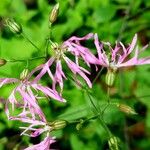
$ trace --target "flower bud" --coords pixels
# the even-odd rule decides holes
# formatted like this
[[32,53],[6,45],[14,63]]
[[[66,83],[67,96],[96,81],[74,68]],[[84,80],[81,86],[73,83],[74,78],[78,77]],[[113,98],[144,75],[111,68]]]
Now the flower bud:
[[58,49],[59,47],[58,43],[54,42],[51,42],[51,48],[54,50]]
[[119,110],[127,114],[133,114],[133,115],[137,114],[134,109],[133,110],[130,106],[123,104],[119,104],[116,106],[120,109]]
[[9,19],[9,18],[5,20],[6,24],[6,26],[8,26],[11,31],[16,34],[21,34],[22,33],[22,29],[21,25],[12,19]]
[[57,120],[55,121],[51,123],[50,122],[50,126],[51,126],[53,130],[57,130],[65,128],[67,125],[67,121],[63,120]]
[[109,86],[113,86],[115,79],[115,72],[114,71],[108,70],[106,75],[105,78],[105,83]]
[[78,131],[82,128],[84,121],[83,119],[80,119],[80,121],[76,126],[76,128]]
[[28,77],[29,70],[28,69],[24,69],[20,75],[20,79],[22,80],[26,79],[27,75]]
[[6,64],[8,62],[4,59],[0,59],[0,67]]
[[59,10],[59,3],[57,3],[53,8],[50,14],[49,20],[51,24],[55,22],[58,16]]
[[108,143],[110,150],[119,150],[118,145],[118,141],[116,137],[115,136],[111,137],[108,141]]

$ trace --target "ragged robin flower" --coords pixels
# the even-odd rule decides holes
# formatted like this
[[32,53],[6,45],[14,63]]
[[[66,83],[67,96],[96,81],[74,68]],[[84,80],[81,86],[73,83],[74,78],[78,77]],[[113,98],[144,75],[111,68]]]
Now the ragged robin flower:
[[[150,57],[140,58],[139,59],[139,54],[146,49],[148,45],[147,45],[141,49],[140,50],[137,44],[136,45],[137,39],[137,35],[136,33],[131,43],[126,48],[122,42],[116,43],[115,47],[113,49],[109,42],[99,42],[97,33],[94,37],[95,41],[95,45],[97,49],[99,61],[100,65],[104,67],[107,67],[107,72],[105,81],[108,86],[113,86],[115,79],[115,75],[118,68],[125,67],[133,66],[138,65],[150,64]],[[109,54],[106,54],[106,52],[104,49],[105,45],[106,46],[109,48],[110,52]],[[130,59],[130,54],[131,54],[134,53],[134,54]]]
[[[81,38],[76,37],[74,36],[69,39],[63,43],[64,44],[59,45],[56,43],[50,41],[51,43],[51,47],[54,53],[54,54],[46,63],[39,66],[32,71],[31,75],[37,71],[41,71],[40,72],[36,77],[34,80],[36,83],[44,74],[48,73],[48,74],[52,80],[53,87],[54,91],[56,88],[56,84],[59,84],[61,91],[60,93],[62,93],[63,87],[63,80],[66,79],[65,73],[63,72],[62,65],[62,61],[64,61],[73,74],[76,75],[78,74],[80,76],[86,81],[87,85],[91,88],[92,86],[91,82],[87,76],[86,74],[90,74],[90,72],[86,69],[80,66],[79,61],[77,60],[82,59],[88,66],[91,64],[95,64],[96,66],[99,62],[99,60],[91,53],[89,49],[81,45],[80,42],[81,41],[87,40],[93,38],[93,34],[91,33]],[[56,68],[54,76],[51,71],[51,67],[53,63],[56,63]],[[67,57],[66,53],[72,54],[75,58],[75,62],[73,61],[68,57]],[[76,77],[75,80],[79,81]]]
[[50,150],[50,145],[55,142],[55,137],[50,137],[50,133],[52,129],[52,127],[48,125],[47,121],[46,120],[44,121],[36,120],[26,117],[11,117],[11,120],[18,120],[25,123],[29,124],[29,126],[27,127],[19,127],[24,130],[21,134],[21,135],[25,135],[31,137],[36,137],[43,133],[47,134],[46,135],[46,136],[43,141],[42,141],[38,144],[30,146],[24,150]]
[[29,126],[25,127],[19,127],[24,130],[23,131],[21,134],[21,135],[25,135],[31,137],[36,137],[42,134],[42,133],[46,134],[46,136],[44,140],[38,144],[31,146],[25,149],[26,150],[48,150],[50,149],[50,145],[54,142],[55,142],[55,137],[50,137],[50,132],[54,130],[57,130],[62,129],[67,125],[67,121],[63,120],[57,120],[53,122],[47,122],[46,120],[44,121],[32,119],[28,117],[11,117],[11,120],[18,120],[25,123],[29,124]]
[[44,114],[43,113],[38,104],[38,101],[36,101],[40,98],[39,96],[39,92],[41,92],[46,96],[57,100],[63,102],[65,101],[57,92],[48,87],[42,85],[36,82],[36,83],[32,81],[28,73],[28,70],[26,69],[25,68],[21,74],[20,79],[14,78],[0,78],[0,88],[5,85],[7,84],[14,83],[16,84],[16,86],[12,91],[6,102],[6,106],[5,110],[8,117],[9,119],[11,116],[11,112],[9,106],[10,103],[12,106],[12,111],[13,113],[16,107],[17,110],[17,108],[21,109],[22,107],[22,112],[17,116],[22,116],[31,115],[34,120],[37,113],[41,119],[41,120],[45,120]]
[[[150,64],[150,57],[140,58],[139,59],[139,54],[144,51],[147,47],[148,45],[145,46],[141,49],[140,50],[137,44],[136,45],[137,39],[137,35],[136,33],[131,43],[126,48],[122,42],[116,43],[115,47],[113,49],[109,42],[99,42],[97,33],[94,37],[95,41],[95,45],[97,49],[100,65],[101,65],[110,69],[114,70],[114,71],[121,67],[125,67],[139,65]],[[110,55],[107,55],[104,49],[104,46],[108,46],[108,47],[110,51]],[[132,54],[133,52],[133,55],[130,59],[130,54]]]

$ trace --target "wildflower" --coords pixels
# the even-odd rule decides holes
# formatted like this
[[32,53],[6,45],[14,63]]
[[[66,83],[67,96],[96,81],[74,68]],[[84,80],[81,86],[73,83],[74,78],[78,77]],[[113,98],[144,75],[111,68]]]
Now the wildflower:
[[28,127],[19,127],[24,130],[21,134],[22,135],[24,135],[32,137],[36,137],[45,132],[46,133],[48,133],[54,130],[59,130],[65,128],[67,124],[67,121],[63,120],[56,120],[52,122],[47,122],[46,119],[44,120],[33,119],[29,117],[25,116],[19,116],[15,117],[11,117],[10,120],[17,120],[31,125],[27,126]]
[[11,120],[18,120],[23,122],[26,123],[31,124],[27,127],[19,127],[24,130],[21,134],[22,135],[24,135],[32,137],[36,137],[45,132],[47,135],[44,140],[40,143],[29,147],[24,150],[41,150],[39,149],[44,150],[42,149],[46,150],[49,150],[50,146],[54,141],[55,143],[55,137],[50,137],[49,135],[52,130],[58,130],[64,128],[66,125],[66,121],[62,120],[58,120],[51,123],[48,123],[45,119],[45,121],[34,120],[30,118],[26,117],[11,117]]
[[[63,79],[66,79],[65,73],[63,72],[62,65],[62,60],[63,62],[64,60],[68,67],[74,75],[78,75],[77,74],[82,77],[90,88],[92,87],[91,81],[89,79],[86,74],[90,74],[90,72],[84,68],[79,65],[79,58],[82,58],[85,63],[89,66],[91,64],[98,64],[99,62],[99,60],[91,53],[89,49],[85,47],[80,44],[80,41],[85,40],[87,40],[93,37],[93,34],[89,34],[84,37],[80,38],[74,36],[66,41],[61,45],[60,46],[56,43],[50,41],[51,43],[51,47],[54,52],[54,56],[51,57],[46,63],[39,66],[33,70],[32,74],[35,72],[40,70],[40,72],[35,79],[35,83],[36,82],[47,72],[52,80],[53,82],[53,89],[55,89],[58,83],[61,90],[60,94],[61,92],[62,94],[63,86]],[[50,69],[53,63],[56,63],[56,67],[55,74],[53,75]],[[66,53],[71,53],[74,57],[75,55],[75,62],[71,60],[71,59],[67,57]],[[76,80],[78,81],[77,78]]]
[[[122,42],[117,43],[114,49],[112,48],[110,43],[108,42],[101,42],[101,44],[98,40],[98,37],[96,33],[94,37],[95,41],[95,45],[97,49],[98,53],[99,61],[102,66],[106,67],[115,71],[116,70],[121,67],[125,67],[137,65],[150,64],[150,57],[142,58],[138,58],[139,54],[146,49],[148,45],[147,45],[140,50],[136,44],[137,40],[137,35],[136,33],[131,43],[128,47],[125,47]],[[108,46],[111,52],[111,56],[107,55],[103,48],[104,48],[105,45]],[[129,58],[129,56],[134,50],[134,56],[131,58]]]
[[38,120],[37,118],[35,119],[31,118],[27,116],[18,116],[16,117],[10,117],[10,120],[14,120],[18,121],[17,120],[22,122],[25,123],[29,124],[29,126],[25,127],[21,127],[19,128],[24,130],[23,131],[21,134],[22,135],[24,135],[32,137],[36,137],[45,132],[48,133],[53,129],[50,125],[49,126],[46,119],[44,120]]
[[[42,112],[37,102],[37,99],[39,99],[39,92],[41,92],[46,96],[57,100],[62,102],[66,101],[55,91],[54,91],[48,87],[46,87],[40,84],[30,81],[30,75],[29,77],[27,73],[26,75],[26,71],[25,69],[21,75],[20,79],[12,78],[0,78],[0,87],[4,86],[6,84],[14,83],[18,84],[13,90],[8,98],[7,102],[6,103],[6,110],[5,110],[8,117],[9,118],[10,111],[9,110],[9,104],[13,105],[12,106],[12,111],[14,111],[14,108],[15,106],[20,108],[20,106],[23,107],[23,110],[21,114],[18,115],[22,115],[21,116],[29,114],[29,111],[31,115],[32,113],[32,117],[35,118],[35,114],[38,114],[42,120],[45,120],[44,114]],[[18,98],[17,96],[19,95],[20,97]],[[36,96],[35,94],[36,91]]]
[[38,144],[30,146],[24,150],[49,150],[51,144],[55,142],[55,137],[50,137],[49,135],[51,130],[52,131],[53,129],[48,123],[46,119],[44,120],[39,120],[35,119],[25,116],[18,116],[16,117],[10,117],[10,120],[16,120],[29,124],[29,126],[25,127],[19,127],[24,131],[20,134],[23,135],[31,137],[36,137],[40,135],[45,132],[47,136],[46,135],[45,139]]
[[16,120],[29,124],[29,126],[25,127],[19,127],[24,131],[20,134],[23,135],[31,137],[36,137],[42,134],[42,133],[46,133],[47,136],[46,136],[44,140],[39,143],[40,144],[33,145],[25,149],[26,150],[49,150],[50,146],[54,141],[55,143],[54,137],[50,137],[49,134],[51,133],[49,132],[53,130],[53,129],[48,123],[46,119],[45,120],[41,120],[33,119],[27,116],[19,116],[15,117],[10,117],[10,120]]

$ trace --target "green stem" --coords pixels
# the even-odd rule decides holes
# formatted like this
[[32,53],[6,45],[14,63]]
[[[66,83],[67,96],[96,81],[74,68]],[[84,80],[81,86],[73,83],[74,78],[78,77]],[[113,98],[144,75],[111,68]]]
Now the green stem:
[[100,116],[98,117],[100,124],[101,122],[102,127],[104,128],[107,133],[110,139],[111,136],[112,138],[112,133],[111,132],[102,118]]
[[19,59],[7,60],[7,62],[23,62],[36,60],[41,59],[45,59],[45,56],[39,56],[41,57],[37,57],[26,59]]
[[34,47],[39,51],[41,50],[28,38],[25,34],[25,33],[20,34]]
[[[95,112],[94,112],[98,117],[100,123],[104,129],[107,133],[110,138],[112,136],[111,132],[107,126],[102,118],[102,114],[101,110],[97,108],[97,107],[94,103],[91,97],[92,96],[87,89],[88,88],[84,88],[83,85],[81,88],[86,92],[90,101],[90,102],[95,110],[97,111]],[[74,82],[75,82],[70,76],[69,78],[70,80]]]
[[49,43],[51,43],[52,29],[52,24],[50,22],[49,27],[49,35],[47,39],[46,38],[46,42],[45,55],[47,59],[48,53],[48,49]]
[[102,111],[102,116],[106,110],[110,105],[111,104],[110,99],[110,87],[108,87],[107,90],[107,103],[103,110]]
[[98,118],[100,114],[96,114],[98,115],[95,115],[91,117],[84,120],[83,118],[79,118],[78,120],[72,121],[67,121],[71,124],[78,123],[80,123],[82,119],[83,121],[83,125],[86,121],[87,122],[91,120],[97,119]]
[[89,98],[90,102],[95,110],[98,112],[96,113],[100,113],[99,110],[94,103],[89,92],[86,90],[86,92]]
[[102,113],[96,106],[93,101],[89,92],[88,91],[87,89],[86,92],[94,109],[96,110],[98,114],[98,118],[100,123],[107,133],[110,138],[112,135],[109,129],[102,118]]
[[94,84],[100,75],[102,71],[104,68],[105,67],[102,67],[94,79],[92,83],[93,84]]
[[107,90],[107,97],[108,99],[107,100],[109,104],[110,102],[110,87],[108,87]]
[[26,67],[28,70],[29,66],[29,60],[27,60],[26,63]]
[[48,50],[49,42],[50,38],[48,37],[46,40],[46,41],[45,54],[46,59],[48,56]]

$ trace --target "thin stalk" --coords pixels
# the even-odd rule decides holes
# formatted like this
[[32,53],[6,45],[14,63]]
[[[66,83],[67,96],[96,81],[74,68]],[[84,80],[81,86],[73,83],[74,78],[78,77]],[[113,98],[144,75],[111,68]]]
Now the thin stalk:
[[[91,95],[87,89],[82,87],[81,87],[86,93],[87,94],[90,101],[90,102],[95,110],[97,112],[93,112],[97,115],[98,115],[98,119],[101,125],[107,133],[110,138],[112,136],[111,132],[107,126],[102,118],[102,114],[101,110],[97,108],[97,107],[94,103],[91,97]],[[70,78],[72,77],[69,77],[70,80],[74,82],[76,82]]]
[[28,70],[29,66],[29,60],[27,60],[26,63],[26,67]]
[[25,34],[25,33],[20,34],[34,47],[39,51],[41,50],[28,38]]
[[92,83],[93,84],[94,84],[100,75],[102,71],[104,68],[105,67],[102,67],[94,79]]
[[86,92],[93,107],[97,112],[99,115],[98,114],[98,119],[100,123],[107,133],[110,138],[112,135],[109,129],[102,118],[102,112],[99,112],[99,111],[93,101],[89,92],[86,90]]
[[17,59],[7,60],[7,62],[23,62],[36,60],[41,59],[45,59],[45,56],[39,56],[41,57],[37,57],[26,59]]
[[50,38],[47,38],[46,41],[45,54],[46,59],[48,56],[48,50],[49,42]]
[[90,102],[95,110],[99,113],[100,113],[98,109],[94,103],[89,92],[86,90],[86,92],[90,101]]
[[49,26],[49,34],[47,40],[46,38],[46,42],[45,55],[47,59],[48,53],[48,47],[50,42],[51,44],[52,31],[52,23],[50,23]]
[[110,87],[107,87],[107,104],[102,111],[102,115],[103,115],[105,111],[110,105],[111,104],[110,99]]

